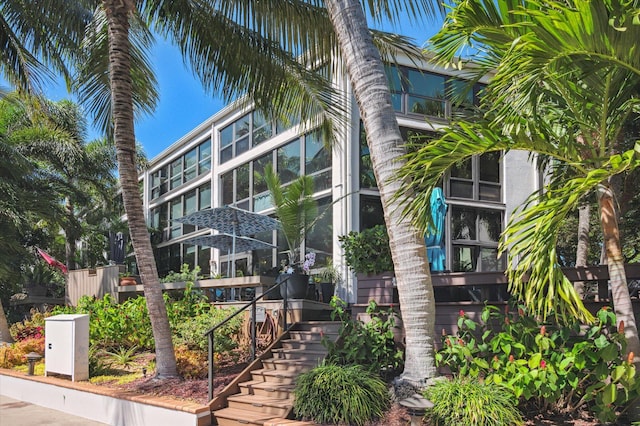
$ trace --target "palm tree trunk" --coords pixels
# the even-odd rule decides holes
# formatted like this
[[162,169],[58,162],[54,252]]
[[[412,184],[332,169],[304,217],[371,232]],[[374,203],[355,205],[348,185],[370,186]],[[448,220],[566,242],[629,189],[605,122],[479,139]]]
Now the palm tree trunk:
[[13,343],[13,339],[11,335],[3,306],[0,299],[0,343]]
[[[586,202],[580,206],[578,210],[579,215],[578,220],[578,238],[576,250],[576,267],[583,267],[587,265],[589,244],[590,216],[590,206],[588,202]],[[582,281],[576,281],[574,284],[574,288],[579,295],[581,299],[584,299],[585,293],[585,283]]]
[[624,330],[627,341],[627,353],[634,352],[634,362],[635,366],[640,369],[640,341],[630,296],[628,289],[620,240],[617,217],[612,189],[606,181],[598,187],[598,199],[603,237],[607,260],[614,310],[618,321],[624,321]]
[[373,167],[377,180],[389,236],[406,339],[405,369],[397,382],[419,387],[426,385],[428,380],[436,376],[434,353],[435,319],[435,301],[423,235],[411,223],[409,219],[401,215],[402,206],[392,198],[402,183],[393,178],[403,162],[400,158],[406,153],[391,100],[388,85],[380,55],[373,43],[361,5],[358,0],[327,0],[326,5],[335,30],[366,131]]
[[132,0],[104,0],[104,4],[108,25],[110,76],[110,86],[112,94],[112,107],[115,143],[124,207],[128,222],[132,242],[143,286],[152,327],[155,344],[157,374],[159,378],[177,377],[176,361],[166,307],[163,298],[149,234],[146,225],[138,180],[134,126],[129,36],[129,15],[135,6]]

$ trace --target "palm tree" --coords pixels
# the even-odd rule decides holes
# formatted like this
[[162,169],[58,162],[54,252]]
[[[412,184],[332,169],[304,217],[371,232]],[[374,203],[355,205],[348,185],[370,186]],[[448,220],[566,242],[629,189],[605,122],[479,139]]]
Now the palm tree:
[[[377,181],[389,237],[406,339],[405,369],[397,382],[420,388],[437,375],[433,353],[435,346],[435,301],[424,239],[424,233],[403,215],[395,194],[399,190],[401,182],[394,178],[406,154],[403,141],[392,105],[390,93],[381,57],[373,42],[361,4],[356,0],[327,0],[326,5],[337,36],[340,49],[361,114],[366,132],[374,171]],[[392,19],[397,2],[376,2],[380,14]],[[434,3],[421,2],[422,9],[434,12]]]
[[488,1],[476,0],[457,3],[442,29],[431,41],[441,60],[450,64],[465,45],[472,43],[480,48],[476,60],[481,66],[468,72],[474,78],[494,69],[495,75],[485,91],[484,105],[489,109],[483,120],[467,123],[461,122],[447,129],[439,139],[428,143],[411,155],[400,176],[415,179],[403,188],[404,193],[419,194],[407,209],[415,215],[427,204],[431,190],[449,167],[471,155],[491,151],[522,149],[549,156],[568,173],[552,173],[544,194],[533,194],[518,214],[514,215],[505,231],[500,250],[509,252],[508,273],[511,290],[537,313],[577,316],[588,321],[592,317],[559,267],[556,250],[558,232],[567,216],[579,206],[588,195],[597,194],[604,242],[616,315],[624,324],[628,352],[634,352],[636,365],[640,360],[640,343],[625,276],[611,178],[638,167],[638,147],[619,153],[620,136],[625,123],[637,116],[640,106],[640,57],[636,51],[640,30],[637,20],[638,3],[615,0],[591,1]]

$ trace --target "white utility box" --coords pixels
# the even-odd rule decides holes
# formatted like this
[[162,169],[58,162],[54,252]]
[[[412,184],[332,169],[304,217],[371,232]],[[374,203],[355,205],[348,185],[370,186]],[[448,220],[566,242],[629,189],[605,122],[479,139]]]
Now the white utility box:
[[63,314],[45,318],[45,374],[54,373],[71,376],[72,381],[88,380],[89,376],[89,314]]

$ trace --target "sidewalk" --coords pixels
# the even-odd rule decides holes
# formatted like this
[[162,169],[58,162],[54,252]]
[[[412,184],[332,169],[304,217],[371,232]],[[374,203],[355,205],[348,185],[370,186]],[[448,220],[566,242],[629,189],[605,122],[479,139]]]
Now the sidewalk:
[[0,426],[31,426],[40,425],[63,426],[104,426],[104,423],[97,422],[80,417],[74,416],[63,412],[16,400],[0,394]]

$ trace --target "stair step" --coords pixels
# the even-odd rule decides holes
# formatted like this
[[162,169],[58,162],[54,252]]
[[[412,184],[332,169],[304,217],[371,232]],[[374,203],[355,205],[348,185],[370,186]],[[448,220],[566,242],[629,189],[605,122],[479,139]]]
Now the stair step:
[[341,322],[337,321],[304,321],[296,324],[292,327],[292,331],[306,331],[322,333],[329,334],[337,334],[341,326]]
[[287,349],[301,349],[315,351],[322,351],[322,350],[326,351],[325,346],[321,342],[312,340],[306,341],[294,339],[286,339],[282,341],[282,348]]
[[262,361],[264,368],[271,369],[279,371],[283,371],[294,372],[299,374],[310,370],[315,367],[317,367],[320,363],[316,361],[312,360],[299,360],[280,359],[270,358]]
[[239,384],[242,394],[246,394],[268,396],[274,398],[290,398],[294,388],[294,384],[284,384],[272,382],[267,382],[259,380],[255,380],[251,381],[245,382]]
[[339,335],[336,333],[322,333],[314,331],[296,330],[290,330],[289,333],[291,339],[302,341],[311,341],[320,343],[324,337],[332,341],[335,341]]
[[280,349],[273,349],[272,352],[274,359],[282,359],[302,361],[306,361],[318,363],[322,361],[327,356],[328,352],[326,349],[319,351],[315,351],[304,349],[287,349],[284,348]]
[[283,417],[287,415],[293,405],[293,398],[274,398],[258,395],[253,395],[237,394],[228,397],[228,407],[241,410],[252,411],[276,415],[280,417]]
[[235,426],[258,425],[262,425],[266,422],[271,419],[282,417],[275,415],[244,410],[233,408],[222,408],[224,409],[214,411],[213,414],[217,422],[218,426]]
[[297,377],[299,373],[283,370],[278,370],[266,368],[251,371],[253,380],[261,380],[266,383],[287,384],[294,384]]

